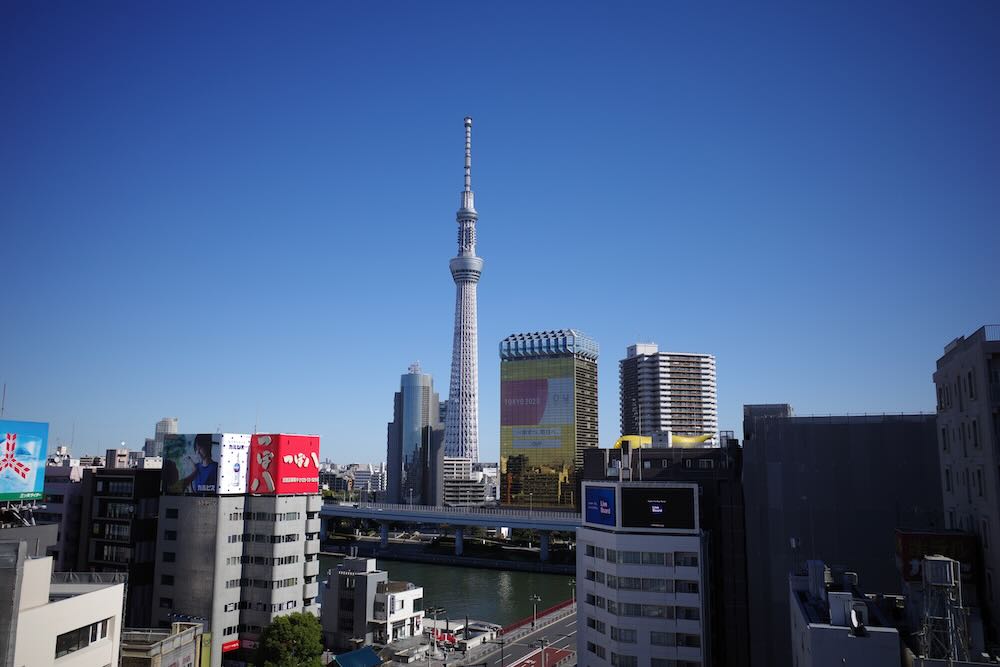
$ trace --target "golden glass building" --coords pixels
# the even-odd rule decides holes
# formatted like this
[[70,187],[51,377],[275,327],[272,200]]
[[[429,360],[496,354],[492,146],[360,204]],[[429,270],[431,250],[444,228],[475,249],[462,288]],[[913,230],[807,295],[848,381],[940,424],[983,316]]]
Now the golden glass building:
[[578,477],[582,466],[584,449],[598,447],[597,370],[598,344],[574,329],[510,335],[500,343],[501,385],[500,500],[503,506],[568,509],[578,508]]

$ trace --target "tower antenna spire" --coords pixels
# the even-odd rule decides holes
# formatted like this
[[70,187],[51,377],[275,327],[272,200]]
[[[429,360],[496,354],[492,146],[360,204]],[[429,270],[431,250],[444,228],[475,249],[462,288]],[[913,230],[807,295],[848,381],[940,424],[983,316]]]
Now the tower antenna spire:
[[468,116],[464,117],[465,135],[465,154],[464,177],[464,192],[471,192],[471,136],[472,118]]

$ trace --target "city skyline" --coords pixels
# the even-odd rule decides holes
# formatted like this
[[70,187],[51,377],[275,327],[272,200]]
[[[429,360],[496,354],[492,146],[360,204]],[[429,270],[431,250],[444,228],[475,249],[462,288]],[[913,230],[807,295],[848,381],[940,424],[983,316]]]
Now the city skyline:
[[291,431],[321,434],[324,458],[346,460],[361,446],[381,450],[399,371],[415,360],[441,383],[448,377],[454,285],[443,266],[452,247],[457,119],[471,115],[477,122],[477,191],[490,223],[480,231],[489,251],[489,279],[479,287],[480,459],[499,459],[499,341],[512,332],[579,327],[600,343],[600,446],[611,446],[619,428],[617,362],[635,342],[656,341],[663,351],[703,352],[717,357],[719,428],[739,431],[743,403],[789,402],[799,414],[934,411],[933,361],[952,338],[998,320],[990,253],[999,247],[1000,130],[995,122],[1000,41],[996,6],[969,3],[943,12],[931,5],[888,4],[877,7],[732,8],[723,17],[695,7],[532,9],[532,20],[499,8],[463,7],[481,46],[456,59],[451,45],[459,14],[449,7],[400,7],[389,17],[354,7],[314,7],[298,15],[245,6],[238,16],[224,8],[178,9],[18,6],[0,23],[9,99],[0,115],[14,131],[1,136],[4,227],[8,243],[0,381],[7,384],[5,418],[50,421],[50,445],[75,443],[75,453],[100,453],[122,441],[139,450],[163,415],[178,416],[186,433]]

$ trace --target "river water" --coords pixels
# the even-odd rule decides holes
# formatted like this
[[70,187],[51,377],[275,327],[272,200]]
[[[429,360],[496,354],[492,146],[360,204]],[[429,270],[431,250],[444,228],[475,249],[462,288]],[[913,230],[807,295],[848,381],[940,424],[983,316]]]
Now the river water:
[[[424,588],[424,608],[443,607],[448,612],[439,616],[463,620],[467,614],[470,619],[505,625],[530,617],[532,613],[531,595],[536,594],[542,598],[537,607],[539,611],[571,598],[570,576],[516,571],[471,568],[378,559],[378,568],[388,571],[390,580],[409,581]],[[320,581],[325,582],[328,570],[336,568],[341,559],[336,556],[320,555]]]

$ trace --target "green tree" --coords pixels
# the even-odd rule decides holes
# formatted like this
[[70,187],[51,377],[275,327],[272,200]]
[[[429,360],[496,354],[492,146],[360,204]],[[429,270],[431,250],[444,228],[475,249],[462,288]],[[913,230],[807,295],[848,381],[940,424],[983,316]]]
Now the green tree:
[[258,664],[264,667],[322,667],[321,656],[323,650],[321,625],[315,616],[309,613],[296,612],[289,615],[278,617],[261,634],[258,655]]

